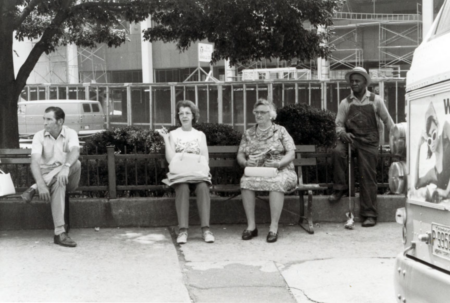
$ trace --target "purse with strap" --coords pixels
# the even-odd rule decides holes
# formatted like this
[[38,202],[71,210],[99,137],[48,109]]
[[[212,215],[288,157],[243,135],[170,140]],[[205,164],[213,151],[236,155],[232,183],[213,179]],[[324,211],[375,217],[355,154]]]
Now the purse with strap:
[[0,196],[4,196],[14,194],[16,193],[14,185],[10,174],[8,172],[7,174],[0,170]]

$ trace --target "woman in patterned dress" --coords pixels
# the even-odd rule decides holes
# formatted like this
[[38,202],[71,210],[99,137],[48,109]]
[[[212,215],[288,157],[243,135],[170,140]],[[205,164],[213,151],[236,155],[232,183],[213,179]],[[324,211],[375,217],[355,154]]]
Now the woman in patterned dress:
[[268,191],[270,203],[271,223],[267,239],[269,243],[276,242],[278,237],[278,224],[281,214],[284,202],[284,194],[289,191],[295,188],[297,181],[297,176],[294,169],[293,160],[295,157],[295,145],[293,140],[284,127],[273,123],[273,121],[276,117],[276,110],[273,103],[263,99],[260,99],[255,103],[253,111],[256,121],[256,125],[248,129],[243,135],[237,156],[237,160],[240,165],[244,167],[253,167],[258,166],[273,167],[277,168],[277,173],[275,177],[251,177],[243,176],[240,183],[243,203],[248,223],[247,229],[242,232],[242,240],[249,240],[258,234],[255,221],[255,191]]
[[[177,152],[180,153],[184,152],[202,155],[208,160],[209,155],[206,141],[206,137],[204,133],[193,128],[193,124],[197,122],[199,118],[199,108],[191,101],[186,100],[177,102],[176,107],[177,114],[176,118],[181,127],[171,131],[169,134],[164,127],[157,132],[164,138],[166,158],[169,164]],[[194,183],[191,182],[187,183],[178,183],[171,185],[175,190],[176,195],[175,199],[179,228],[177,243],[182,244],[186,244],[188,235],[189,203],[190,187],[195,189],[203,236],[204,241],[208,243],[214,242],[214,237],[209,228],[210,214],[210,198],[209,187],[206,182],[198,182]]]

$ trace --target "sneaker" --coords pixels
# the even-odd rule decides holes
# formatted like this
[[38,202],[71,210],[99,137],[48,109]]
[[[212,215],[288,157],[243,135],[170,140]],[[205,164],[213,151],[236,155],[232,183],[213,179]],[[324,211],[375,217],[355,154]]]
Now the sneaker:
[[63,234],[57,235],[54,236],[54,243],[62,246],[69,247],[76,247],[77,245],[78,244],[74,241],[64,232]]
[[187,242],[188,232],[186,231],[182,231],[180,232],[179,233],[177,239],[177,243],[180,244],[185,244]]
[[210,231],[208,230],[203,233],[203,238],[206,243],[213,243],[215,239],[213,233]]
[[30,187],[24,192],[23,192],[21,196],[24,202],[29,203],[31,202],[33,198],[36,193],[36,190],[34,188]]

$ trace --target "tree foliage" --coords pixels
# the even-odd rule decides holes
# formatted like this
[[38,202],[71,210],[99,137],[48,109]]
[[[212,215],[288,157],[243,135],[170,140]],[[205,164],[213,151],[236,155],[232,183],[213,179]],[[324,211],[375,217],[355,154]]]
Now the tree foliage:
[[[104,43],[111,47],[117,47],[126,41],[126,36],[120,25],[126,22],[141,22],[151,15],[158,25],[145,31],[145,38],[150,41],[175,41],[181,51],[186,50],[193,42],[206,40],[215,44],[212,60],[229,59],[232,64],[265,58],[297,59],[310,59],[316,56],[326,56],[330,50],[322,42],[326,33],[307,29],[303,24],[308,20],[314,30],[320,25],[331,25],[333,13],[340,5],[343,0],[1,0],[0,6],[0,147],[18,148],[17,100],[29,76],[43,53],[50,53],[60,46],[72,43],[84,47],[93,47],[97,44]],[[29,55],[15,75],[13,56],[13,40],[33,39],[35,43]]]
[[[327,31],[317,31],[318,26],[331,26],[334,12],[339,9],[342,4],[343,0],[206,0],[185,0],[181,1],[167,1],[165,9],[155,12],[153,19],[158,25],[146,30],[144,37],[151,41],[161,40],[165,42],[176,42],[178,48],[183,51],[189,48],[192,42],[205,40],[214,43],[214,50],[211,61],[216,62],[222,59],[229,59],[231,64],[244,63],[253,60],[276,58],[287,60],[295,59],[304,60],[312,59],[318,56],[326,57],[330,51],[328,45],[323,43],[327,36]],[[305,27],[309,24],[311,28]]]

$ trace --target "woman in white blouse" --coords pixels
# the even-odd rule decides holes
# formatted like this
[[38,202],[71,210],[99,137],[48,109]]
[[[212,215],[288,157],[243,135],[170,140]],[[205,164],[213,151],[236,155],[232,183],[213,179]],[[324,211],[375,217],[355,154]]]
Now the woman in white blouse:
[[[169,164],[177,153],[190,153],[204,156],[208,162],[208,151],[205,134],[197,130],[192,126],[199,120],[199,109],[192,101],[184,100],[176,103],[176,109],[177,113],[176,118],[180,127],[168,133],[165,128],[158,130],[159,134],[163,137],[165,144],[165,153]],[[195,182],[177,183],[171,185],[175,190],[176,195],[175,199],[179,228],[177,243],[182,244],[187,243],[189,219],[189,203],[190,189],[195,190],[200,218],[203,238],[206,243],[214,243],[214,237],[209,228],[210,214],[210,196],[208,182],[202,182]]]

